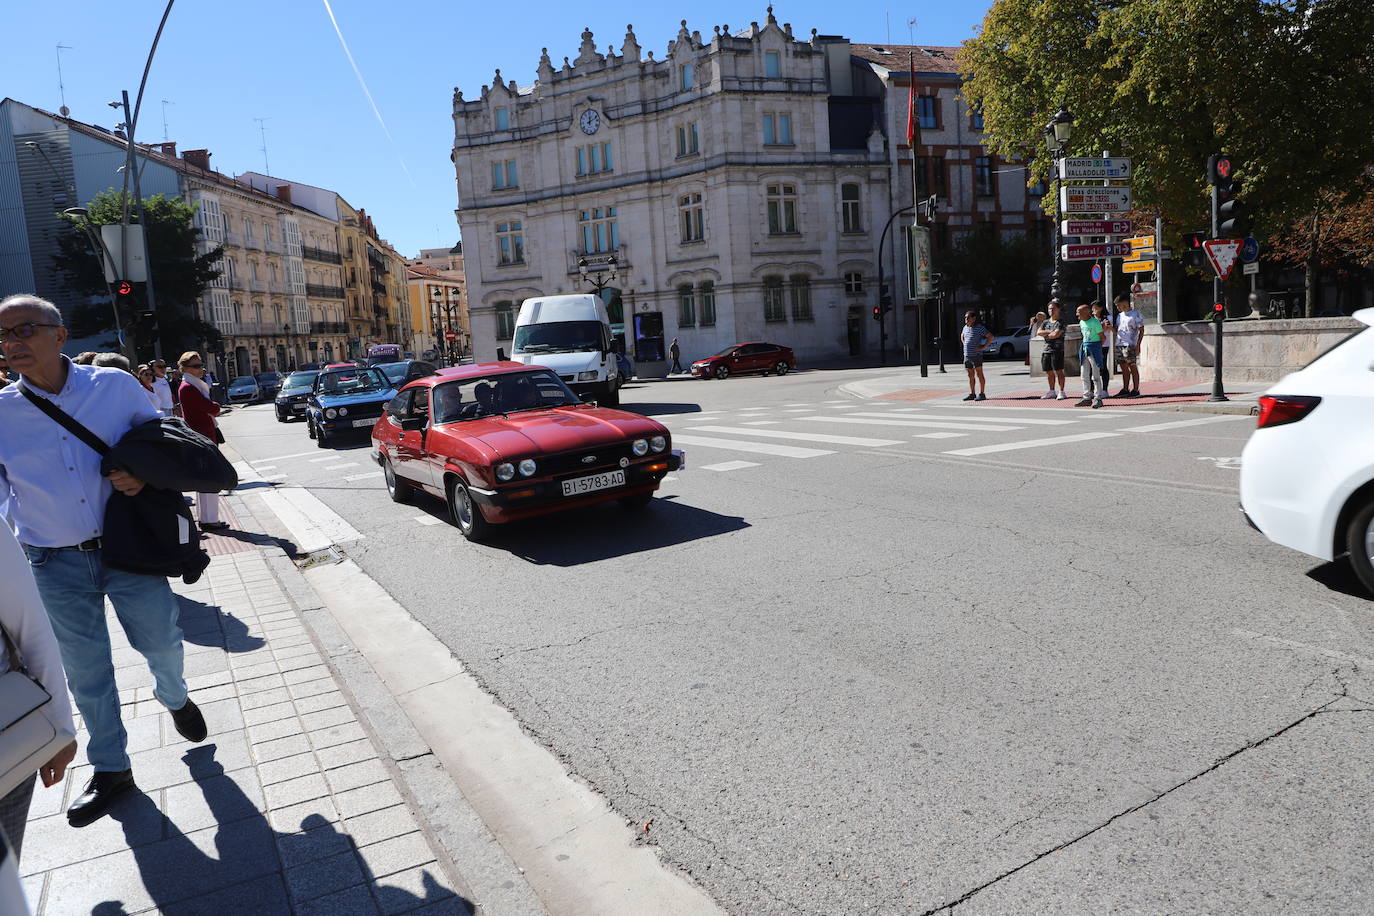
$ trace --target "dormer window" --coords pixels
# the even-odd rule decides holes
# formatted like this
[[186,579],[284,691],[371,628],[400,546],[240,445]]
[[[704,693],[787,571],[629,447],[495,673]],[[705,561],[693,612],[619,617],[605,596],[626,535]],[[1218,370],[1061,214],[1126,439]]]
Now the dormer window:
[[681,89],[684,91],[692,89],[694,85],[694,69],[692,64],[689,63],[681,65],[680,69]]
[[765,77],[781,77],[781,51],[765,51],[764,55],[765,69]]
[[505,107],[496,107],[494,111],[495,129],[502,131],[509,129],[509,108]]

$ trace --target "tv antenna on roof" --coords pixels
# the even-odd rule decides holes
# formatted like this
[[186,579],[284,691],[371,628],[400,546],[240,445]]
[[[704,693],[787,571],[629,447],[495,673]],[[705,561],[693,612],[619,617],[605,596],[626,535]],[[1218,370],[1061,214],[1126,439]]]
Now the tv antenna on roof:
[[57,67],[59,79],[59,88],[61,104],[58,112],[64,117],[69,116],[70,111],[65,102],[65,90],[61,66],[61,51],[73,49],[71,46],[67,46],[59,42],[56,46]]
[[169,136],[166,112],[166,107],[171,104],[175,104],[173,101],[165,100],[161,100],[162,112],[162,119],[164,131],[164,143],[169,142]]
[[909,44],[914,46],[914,26],[917,21],[915,18],[909,18],[907,22],[909,33]]
[[259,125],[263,145],[260,149],[264,157],[264,174],[269,175],[271,174],[268,158],[267,143],[265,135],[265,121],[271,118],[253,118]]

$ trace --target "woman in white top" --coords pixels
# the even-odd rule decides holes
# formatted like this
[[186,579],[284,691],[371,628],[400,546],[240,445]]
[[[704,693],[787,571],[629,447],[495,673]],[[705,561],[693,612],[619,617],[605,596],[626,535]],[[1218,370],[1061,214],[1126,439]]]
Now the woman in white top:
[[161,405],[161,399],[154,385],[155,375],[153,368],[147,364],[140,364],[137,369],[135,374],[145,394],[153,408],[158,411],[160,415],[167,416],[163,411]]
[[[73,740],[37,771],[46,787],[61,781],[77,750],[76,733],[59,648],[36,586],[30,565],[16,537],[7,525],[0,521],[0,582],[5,584],[0,596],[0,623],[21,654],[31,676],[40,682],[52,697],[49,709],[60,731]],[[35,782],[31,776],[0,800],[0,824],[18,860]],[[0,672],[9,671],[13,663],[4,640],[0,638]]]

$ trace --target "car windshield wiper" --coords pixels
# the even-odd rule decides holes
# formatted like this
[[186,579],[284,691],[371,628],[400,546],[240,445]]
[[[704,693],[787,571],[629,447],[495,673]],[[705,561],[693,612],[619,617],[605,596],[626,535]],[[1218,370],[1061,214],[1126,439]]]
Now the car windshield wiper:
[[519,347],[521,352],[543,352],[552,350],[554,347],[548,344],[524,344]]

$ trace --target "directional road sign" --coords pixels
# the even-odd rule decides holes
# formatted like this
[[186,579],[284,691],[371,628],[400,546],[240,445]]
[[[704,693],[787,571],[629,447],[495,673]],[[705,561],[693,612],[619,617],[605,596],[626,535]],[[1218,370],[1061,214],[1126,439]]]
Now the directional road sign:
[[1224,280],[1228,277],[1239,257],[1243,242],[1238,239],[1211,239],[1203,242],[1204,251],[1219,277]]
[[1131,222],[1127,220],[1063,220],[1061,224],[1061,233],[1068,237],[1095,236],[1120,236],[1129,234],[1133,228]]
[[1131,255],[1131,250],[1129,246],[1122,243],[1107,243],[1103,244],[1071,244],[1061,246],[1061,252],[1064,260],[1090,260],[1094,259],[1124,257]]
[[1131,178],[1132,161],[1128,158],[1067,157],[1059,161],[1059,177],[1066,180],[1085,179],[1110,179],[1125,180]]
[[1060,210],[1065,213],[1112,213],[1128,211],[1132,205],[1132,197],[1130,188],[1110,186],[1083,186],[1072,185],[1060,187]]
[[1135,237],[1126,239],[1125,241],[1133,251],[1138,250],[1154,250],[1155,238],[1152,234],[1151,236]]
[[1121,266],[1124,273],[1132,273],[1147,272],[1155,270],[1155,261],[1151,260],[1124,260]]
[[1260,243],[1253,237],[1246,237],[1243,242],[1240,256],[1242,261],[1246,264],[1257,261],[1260,251]]

